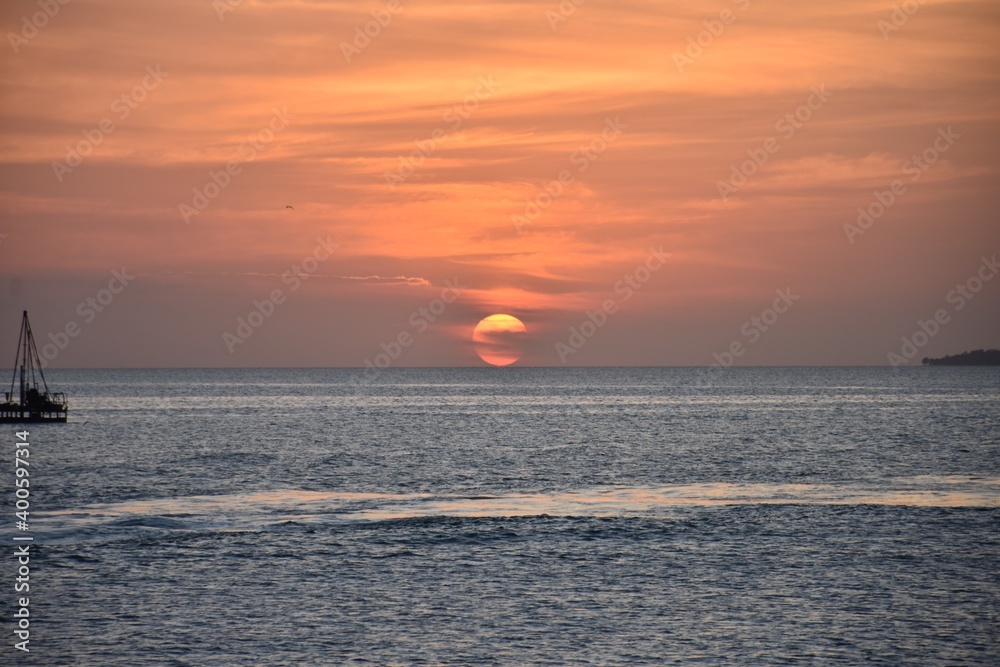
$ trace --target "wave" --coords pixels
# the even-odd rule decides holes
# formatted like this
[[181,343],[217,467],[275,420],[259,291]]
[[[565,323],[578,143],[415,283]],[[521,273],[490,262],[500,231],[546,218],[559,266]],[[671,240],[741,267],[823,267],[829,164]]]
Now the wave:
[[283,489],[224,495],[159,498],[89,506],[33,515],[37,541],[61,542],[94,539],[111,535],[134,536],[137,531],[241,532],[271,530],[313,530],[318,526],[440,519],[532,517],[648,517],[669,516],[679,508],[743,505],[891,506],[955,508],[1000,508],[1000,478],[963,476],[924,476],[892,479],[888,484],[752,484],[708,483],[647,487],[606,487],[550,492],[505,494],[354,493]]

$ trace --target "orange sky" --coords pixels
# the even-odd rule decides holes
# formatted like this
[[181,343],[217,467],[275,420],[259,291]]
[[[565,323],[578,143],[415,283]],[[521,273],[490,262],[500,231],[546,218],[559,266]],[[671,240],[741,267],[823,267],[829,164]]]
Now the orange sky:
[[[906,3],[913,15],[893,11],[893,2],[722,1],[706,3],[622,1],[555,2],[325,2],[321,0],[72,0],[45,15],[37,2],[10,0],[0,10],[4,32],[0,156],[0,319],[0,351],[14,348],[20,310],[29,309],[39,344],[52,342],[52,366],[362,366],[385,353],[394,365],[483,365],[471,342],[472,328],[490,313],[510,313],[523,321],[530,332],[522,365],[707,365],[739,343],[737,364],[882,364],[938,310],[948,315],[912,359],[1000,345],[1000,280],[988,280],[960,307],[951,290],[977,276],[994,276],[981,260],[1000,252],[998,166],[1000,4],[991,1]],[[876,191],[890,206],[859,234],[858,207],[879,211]],[[117,269],[132,277],[102,294]],[[754,155],[745,183],[731,174]],[[776,307],[779,289],[797,297]],[[931,164],[911,162],[927,150]]]

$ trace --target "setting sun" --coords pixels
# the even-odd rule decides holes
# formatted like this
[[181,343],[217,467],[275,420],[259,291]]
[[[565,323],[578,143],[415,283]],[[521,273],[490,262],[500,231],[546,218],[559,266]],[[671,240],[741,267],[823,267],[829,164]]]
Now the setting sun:
[[478,323],[473,332],[473,339],[477,353],[486,363],[496,366],[507,366],[517,361],[523,353],[523,343],[527,330],[524,324],[516,317],[506,314],[494,314],[483,319]]

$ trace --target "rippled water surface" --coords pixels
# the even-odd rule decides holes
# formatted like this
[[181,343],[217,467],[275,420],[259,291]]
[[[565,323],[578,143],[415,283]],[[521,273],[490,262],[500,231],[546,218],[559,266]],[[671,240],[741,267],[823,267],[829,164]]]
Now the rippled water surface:
[[[31,654],[15,656],[21,665],[408,665],[869,664],[996,665],[1000,643],[1000,369],[939,367],[904,369],[730,369],[707,380],[697,369],[398,369],[368,379],[358,370],[181,370],[51,371],[50,383],[71,396],[70,423],[31,426],[32,520]],[[13,545],[12,521],[3,522],[0,538]],[[15,577],[13,558],[3,562],[5,580]],[[13,611],[14,596],[5,585],[4,608]],[[5,488],[13,488],[11,464],[4,469]]]

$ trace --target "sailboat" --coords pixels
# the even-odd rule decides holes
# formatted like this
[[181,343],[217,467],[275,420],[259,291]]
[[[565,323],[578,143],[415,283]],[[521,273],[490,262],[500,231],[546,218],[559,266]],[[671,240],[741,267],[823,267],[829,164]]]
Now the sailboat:
[[[26,423],[67,422],[68,406],[64,393],[49,392],[29,322],[27,311],[24,310],[10,391],[5,393],[5,402],[0,404],[0,423]],[[19,393],[14,394],[14,388],[19,379]],[[41,379],[41,391],[38,383]]]

